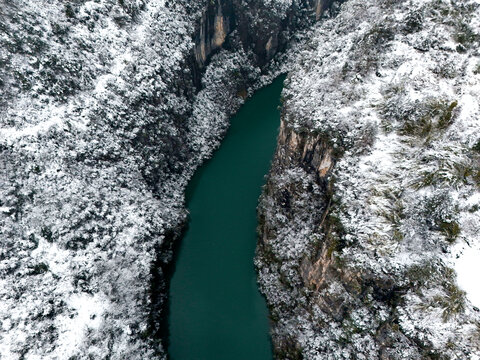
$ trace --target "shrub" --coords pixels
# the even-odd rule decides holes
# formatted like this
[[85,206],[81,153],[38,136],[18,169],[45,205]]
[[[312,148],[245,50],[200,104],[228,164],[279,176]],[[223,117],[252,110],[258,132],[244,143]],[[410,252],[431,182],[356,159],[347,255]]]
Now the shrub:
[[454,40],[465,48],[467,49],[471,47],[478,39],[478,34],[477,34],[473,31],[471,27],[463,22],[459,22],[456,26],[456,30],[454,34]]
[[436,106],[432,109],[433,111],[438,113],[439,115],[439,119],[437,125],[439,129],[443,130],[450,126],[453,122],[453,112],[456,107],[457,107],[458,103],[457,101],[454,101],[449,104],[444,102],[437,103],[433,105]]
[[456,218],[457,209],[453,202],[453,200],[447,191],[436,192],[433,196],[426,197],[424,207],[424,217],[431,230],[440,231],[445,235],[448,242],[453,243],[458,236],[461,230]]
[[419,108],[417,113],[418,117],[414,116],[406,118],[400,129],[400,134],[405,135],[426,138],[431,135],[434,129],[444,130],[452,124],[454,120],[454,109],[459,105],[457,101],[450,102],[445,100],[430,99],[424,103],[418,104]]
[[304,358],[302,349],[300,345],[294,338],[294,337],[290,335],[282,341],[279,346],[275,346],[274,352],[274,358],[279,359],[297,360],[301,360]]
[[68,2],[65,6],[65,13],[66,17],[70,18],[74,18],[75,16],[75,12],[71,4],[69,3]]
[[379,113],[382,118],[382,127],[387,132],[397,128],[400,135],[422,138],[428,140],[434,135],[436,131],[442,131],[448,128],[455,120],[455,110],[459,104],[456,100],[452,101],[430,97],[422,100],[417,100],[413,101],[408,98],[406,90],[403,84],[394,84],[383,91],[384,99],[377,107]]
[[41,235],[45,240],[49,242],[53,242],[53,234],[50,228],[46,226],[43,226],[41,230]]
[[434,297],[434,301],[443,308],[442,318],[444,322],[445,322],[452,318],[452,317],[465,311],[465,291],[461,290],[454,284],[450,282],[445,282],[443,285],[446,295],[444,296],[438,296]]
[[346,62],[342,70],[343,77],[346,78],[346,74],[352,74],[364,76],[371,71],[376,71],[378,67],[379,55],[382,49],[388,46],[388,43],[394,40],[395,33],[392,29],[394,24],[376,24],[358,40],[358,45],[351,58],[354,65],[352,66]]
[[325,241],[327,245],[327,256],[330,257],[332,256],[334,252],[339,253],[346,245],[344,238],[346,231],[339,217],[331,213],[327,215],[325,220],[326,232],[326,236]]
[[407,16],[404,22],[403,27],[403,31],[407,34],[409,34],[417,32],[423,29],[423,21],[424,21],[422,12],[416,11],[411,11]]
[[444,221],[446,222],[441,222],[439,225],[440,230],[446,235],[446,239],[451,243],[455,241],[458,236],[460,232],[460,227],[458,223],[454,221],[449,221],[451,222]]
[[452,269],[445,266],[442,262],[427,260],[409,267],[405,275],[410,282],[410,286],[417,295],[422,296],[422,288],[430,288],[442,289],[444,294],[434,296],[421,305],[421,309],[427,309],[432,306],[435,307],[441,307],[443,311],[442,315],[443,321],[447,321],[456,314],[462,313],[465,309],[465,292],[460,289],[455,284],[456,272]]
[[478,153],[480,153],[480,138],[472,148],[472,150]]
[[420,294],[422,288],[428,285],[438,273],[438,268],[436,264],[431,260],[427,260],[419,264],[415,264],[411,266],[407,269],[406,276],[410,283],[414,291],[418,294]]
[[476,75],[480,74],[480,63],[478,63],[473,71],[474,74]]
[[443,78],[448,79],[455,79],[458,75],[458,70],[456,66],[456,63],[452,61],[445,60],[443,61],[439,61],[438,65],[433,69],[432,70],[433,72]]
[[35,265],[30,272],[30,275],[39,275],[44,273],[48,271],[49,269],[48,265],[44,263],[40,263],[36,265]]
[[390,26],[386,26],[382,24],[377,24],[372,27],[372,29],[365,34],[362,40],[363,45],[370,48],[382,46],[386,45],[389,42],[394,40],[395,34]]
[[419,178],[411,186],[417,190],[428,186],[435,186],[444,185],[455,186],[469,184],[474,184],[480,187],[480,167],[478,163],[478,159],[465,158],[461,160],[452,161],[452,159],[445,158],[440,160],[435,164],[435,168],[421,171]]

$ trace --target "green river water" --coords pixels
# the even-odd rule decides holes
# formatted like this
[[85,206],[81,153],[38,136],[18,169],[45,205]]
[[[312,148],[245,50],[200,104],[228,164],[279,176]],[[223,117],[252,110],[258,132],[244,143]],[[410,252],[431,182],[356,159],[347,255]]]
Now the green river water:
[[190,212],[189,226],[180,245],[170,286],[169,321],[169,357],[173,360],[272,360],[268,313],[266,304],[257,287],[253,260],[257,240],[256,229],[257,224],[256,207],[275,148],[279,125],[279,100],[284,78],[280,77],[270,85],[260,90],[242,106],[238,113],[231,120],[231,126],[221,146],[212,157],[194,176],[187,190],[187,205]]

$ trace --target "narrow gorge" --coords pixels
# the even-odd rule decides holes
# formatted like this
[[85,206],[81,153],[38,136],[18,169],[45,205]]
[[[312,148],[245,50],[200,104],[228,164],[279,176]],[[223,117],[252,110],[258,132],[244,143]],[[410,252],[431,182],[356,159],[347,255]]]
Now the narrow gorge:
[[[244,303],[261,301],[254,278],[267,304],[258,311],[260,321],[248,335],[260,342],[258,354],[245,344],[236,353],[240,357],[264,356],[279,359],[467,359],[480,360],[480,293],[476,282],[480,253],[480,10],[478,0],[198,0],[82,0],[55,2],[47,0],[0,0],[0,359],[167,359],[167,346],[173,360],[196,358],[189,351],[208,351],[219,346],[218,358],[225,358],[234,345],[209,331],[200,311],[191,316],[175,308],[219,293],[216,281],[204,288],[199,281],[176,281],[175,276],[223,277],[221,288]],[[194,172],[220,179],[223,171],[207,175],[229,141],[230,118],[245,104],[247,110],[279,74],[286,74],[281,97],[280,133],[273,153],[277,124],[269,131],[268,148],[274,155],[259,201],[256,222],[253,203],[246,225],[237,229],[248,232],[249,249],[227,258],[218,252],[226,241],[220,238],[214,247],[192,243],[196,214],[202,216],[204,203],[218,198],[192,192],[186,201],[185,193],[208,182]],[[216,265],[244,270],[250,286],[242,288],[228,272],[201,273]],[[227,233],[219,217],[241,218],[224,212],[208,216],[213,222],[212,234]],[[209,192],[224,189],[227,195],[240,195],[243,187],[237,182],[228,189],[227,179]],[[272,95],[257,105],[275,104],[281,87],[276,81]],[[170,345],[167,338],[169,285],[172,289]],[[265,158],[254,187],[260,187],[270,159]],[[259,232],[253,271],[252,262],[256,223]],[[193,320],[206,338],[194,338]],[[236,156],[254,152],[247,144],[244,151],[231,151]],[[242,135],[249,141],[258,140],[252,131]],[[264,336],[270,326],[272,349]],[[241,167],[224,160],[233,172]]]
[[189,212],[188,228],[181,242],[170,287],[169,303],[170,359],[272,359],[267,307],[258,290],[253,263],[256,242],[256,207],[263,183],[268,170],[275,146],[279,123],[278,105],[283,81],[281,77],[268,86],[256,92],[240,109],[231,121],[231,125],[220,147],[194,176],[187,190],[187,205]]

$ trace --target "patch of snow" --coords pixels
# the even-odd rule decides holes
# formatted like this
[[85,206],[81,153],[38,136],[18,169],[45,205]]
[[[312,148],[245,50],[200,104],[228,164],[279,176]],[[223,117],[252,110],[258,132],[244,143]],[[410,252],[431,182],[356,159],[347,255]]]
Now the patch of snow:
[[59,331],[58,346],[55,350],[55,355],[61,358],[67,359],[77,351],[85,336],[87,329],[98,329],[102,323],[102,315],[109,306],[108,301],[102,294],[98,293],[91,295],[83,293],[78,294],[72,294],[67,303],[69,310],[73,312],[73,315],[63,315],[59,316],[55,319],[55,323]]
[[466,296],[475,307],[480,308],[480,288],[479,284],[480,266],[480,243],[475,243],[471,245],[461,242],[463,243],[456,244],[452,250],[452,259],[453,267],[457,274],[457,282],[460,288],[466,292]]
[[15,127],[5,128],[0,128],[0,141],[4,141],[10,143],[17,139],[21,137],[30,136],[37,136],[49,130],[53,126],[62,124],[62,119],[55,117],[48,120],[32,126],[27,126],[20,129],[16,129]]

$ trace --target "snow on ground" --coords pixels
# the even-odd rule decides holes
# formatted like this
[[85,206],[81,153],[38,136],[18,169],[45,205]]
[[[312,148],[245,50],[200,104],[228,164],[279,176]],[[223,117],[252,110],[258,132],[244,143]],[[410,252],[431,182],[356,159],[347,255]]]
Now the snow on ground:
[[[150,359],[164,357],[162,346],[157,340],[165,295],[163,270],[171,257],[170,243],[186,218],[183,191],[194,170],[218,145],[228,125],[228,117],[244,102],[238,91],[248,91],[261,75],[251,51],[247,55],[237,37],[231,50],[221,51],[212,58],[198,96],[196,69],[192,57],[194,32],[207,2],[126,0],[117,2],[108,0],[65,2],[15,0],[2,3],[0,14],[0,236],[0,322],[1,359],[112,358]],[[277,26],[285,18],[288,1],[267,3],[279,17]],[[279,71],[281,60],[264,73],[255,86],[267,83]],[[263,17],[269,17],[273,12],[248,14],[266,28]],[[287,29],[282,36],[295,30]]]
[[15,128],[4,128],[0,129],[0,142],[2,139],[4,143],[10,143],[21,137],[28,136],[37,136],[48,131],[52,126],[59,125],[63,123],[60,117],[54,117],[50,119],[38,124],[31,126],[27,126],[19,130]]
[[[65,359],[78,356],[99,358],[120,356],[152,359],[154,350],[162,352],[161,346],[154,347],[150,342],[150,307],[151,265],[155,258],[155,246],[161,246],[166,229],[174,228],[183,218],[181,185],[169,187],[165,181],[165,199],[156,198],[143,176],[140,164],[146,160],[154,167],[157,160],[127,142],[136,140],[130,122],[140,131],[147,122],[165,127],[162,134],[169,132],[167,112],[187,107],[188,101],[171,95],[176,89],[177,74],[190,50],[193,25],[180,6],[176,11],[165,7],[163,2],[124,1],[121,6],[108,1],[89,1],[72,3],[32,2],[20,0],[3,4],[0,14],[1,33],[0,56],[0,236],[0,271],[2,282],[0,290],[0,352],[2,359]],[[162,103],[165,113],[148,111],[154,96],[167,98]],[[166,149],[158,138],[155,145],[160,153]],[[163,169],[154,169],[161,179]],[[150,125],[149,134],[156,130]]]
[[59,332],[59,338],[58,342],[62,345],[55,349],[53,356],[67,359],[74,355],[85,339],[89,331],[98,330],[102,323],[102,317],[105,311],[105,308],[109,302],[107,298],[99,293],[93,295],[84,294],[74,294],[66,301],[67,305],[75,315],[71,316],[62,315],[54,319]]
[[457,281],[460,288],[466,292],[467,299],[476,307],[480,309],[480,288],[479,284],[480,264],[480,250],[479,241],[476,241],[474,245],[470,246],[467,244],[458,244],[452,249],[453,261],[453,267],[457,274]]

